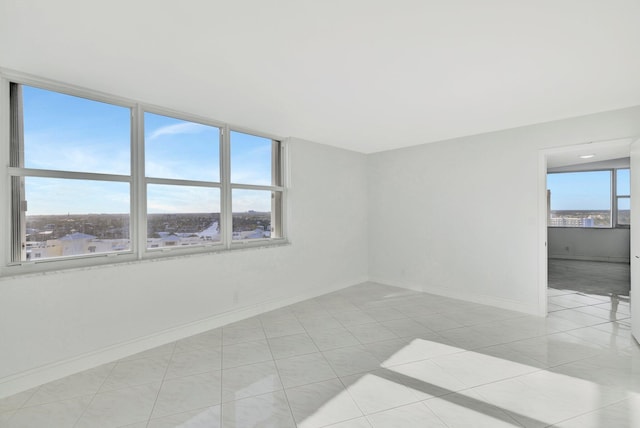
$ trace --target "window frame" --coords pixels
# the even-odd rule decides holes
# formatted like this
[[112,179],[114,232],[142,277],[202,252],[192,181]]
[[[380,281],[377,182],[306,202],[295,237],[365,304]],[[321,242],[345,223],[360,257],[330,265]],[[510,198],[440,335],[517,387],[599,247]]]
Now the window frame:
[[623,170],[628,170],[630,175],[630,166],[625,168],[614,168],[613,173],[613,177],[614,177],[612,185],[613,202],[612,215],[615,215],[612,219],[615,219],[615,228],[626,229],[630,229],[630,224],[620,223],[618,222],[619,218],[619,203],[620,199],[625,199],[629,200],[629,208],[630,206],[631,194],[618,194],[618,171]]
[[551,228],[566,229],[583,229],[596,230],[619,229],[629,228],[631,226],[618,223],[618,202],[619,198],[628,198],[630,201],[630,195],[617,195],[617,170],[630,170],[629,166],[619,168],[604,168],[590,169],[571,171],[567,171],[547,172],[547,175],[554,174],[586,173],[593,172],[609,172],[610,182],[610,212],[611,220],[609,226],[597,227],[573,226],[562,226],[550,225],[549,221],[551,213],[551,208],[550,203],[548,208],[547,227]]
[[[240,248],[253,246],[276,239],[285,239],[286,235],[283,229],[285,222],[283,222],[284,212],[285,190],[284,181],[285,177],[283,165],[284,161],[284,152],[282,142],[272,137],[243,128],[232,126],[234,127],[228,127],[225,133],[227,140],[225,147],[227,151],[223,159],[228,162],[224,170],[229,189],[225,194],[228,198],[225,213],[225,219],[230,225],[227,238],[232,248]],[[230,178],[231,170],[231,132],[237,132],[264,138],[268,138],[272,140],[271,161],[272,185],[264,185],[233,183]],[[272,202],[271,206],[272,220],[271,228],[276,232],[275,237],[269,238],[262,238],[246,240],[233,240],[232,235],[233,231],[232,206],[232,201],[231,199],[234,189],[238,189],[268,191],[272,191]],[[273,193],[281,195],[281,201],[279,209],[275,207],[276,202],[273,197]],[[276,219],[273,225],[274,213]]]
[[[140,230],[139,240],[142,252],[146,258],[160,257],[172,252],[202,252],[198,248],[206,248],[210,251],[227,249],[222,232],[220,242],[206,242],[197,246],[162,248],[149,248],[146,244],[148,237],[147,231],[148,227],[147,196],[148,185],[153,184],[192,187],[215,188],[220,189],[220,230],[223,231],[222,214],[225,208],[223,202],[223,170],[224,166],[223,151],[225,129],[226,125],[222,123],[157,107],[146,107],[138,104],[138,125],[140,132],[140,144],[137,144],[137,154],[141,185],[139,190],[141,207],[139,220]],[[145,113],[149,113],[218,128],[219,132],[219,148],[220,171],[219,182],[201,180],[151,177],[146,175],[145,149],[146,145],[144,117]]]
[[[215,253],[244,248],[261,248],[289,244],[287,232],[287,187],[286,183],[288,162],[288,142],[280,137],[235,126],[199,116],[156,106],[95,91],[6,70],[0,68],[0,117],[4,130],[0,139],[3,148],[0,154],[0,159],[6,165],[5,182],[0,195],[5,202],[5,224],[0,229],[0,238],[4,244],[0,246],[3,264],[0,268],[0,276],[7,276],[113,264],[119,262],[132,262],[162,258]],[[130,175],[37,169],[12,166],[11,157],[15,155],[12,151],[11,121],[13,117],[10,95],[11,83],[29,86],[126,108],[131,111],[130,130]],[[12,207],[12,176],[21,177],[33,176],[39,177],[127,182],[130,187],[130,250],[105,253],[92,253],[63,257],[14,261],[16,248],[13,240],[15,223],[12,219],[16,211]],[[150,177],[145,175],[145,141],[144,116],[146,112],[220,128],[220,183]],[[220,188],[220,224],[221,240],[196,245],[163,249],[147,248],[147,185],[151,184],[194,185]],[[276,192],[281,196],[279,209],[275,212],[272,201],[272,220],[276,216],[279,233],[271,238],[253,239],[240,242],[232,240],[231,217],[231,193],[233,188],[249,188]],[[238,185],[230,183],[230,131],[242,132],[272,140],[272,174],[277,175],[277,186]],[[24,214],[19,226],[22,239],[26,225]],[[25,150],[22,146],[19,155],[23,156]]]

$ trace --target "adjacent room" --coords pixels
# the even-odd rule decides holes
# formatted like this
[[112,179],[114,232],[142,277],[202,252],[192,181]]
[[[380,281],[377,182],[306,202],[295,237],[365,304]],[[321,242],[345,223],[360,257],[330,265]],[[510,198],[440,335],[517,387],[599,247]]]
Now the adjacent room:
[[161,1],[0,0],[0,157],[2,163],[0,251],[0,427],[342,427],[640,427],[640,312],[631,299],[640,285],[640,231],[634,231],[640,209],[640,85],[640,4],[636,1],[380,1]]
[[548,312],[563,318],[574,311],[580,312],[582,317],[598,317],[630,327],[630,207],[630,163],[629,152],[631,140],[622,140],[575,146],[570,150],[547,154],[548,264]]

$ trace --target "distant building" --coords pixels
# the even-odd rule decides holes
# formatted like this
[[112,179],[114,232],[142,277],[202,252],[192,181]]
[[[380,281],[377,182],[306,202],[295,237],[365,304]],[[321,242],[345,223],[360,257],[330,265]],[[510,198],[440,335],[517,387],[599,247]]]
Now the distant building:
[[245,231],[233,232],[233,239],[236,240],[257,239],[266,238],[270,238],[270,231],[265,231],[264,226],[259,226],[253,230]]
[[82,233],[78,232],[74,232],[59,239],[59,241],[62,247],[62,256],[75,255],[89,253],[89,242],[96,238],[96,236]]
[[201,238],[208,241],[220,241],[219,223],[216,220],[211,226],[204,230],[198,233],[197,235]]
[[553,217],[549,219],[548,226],[563,227],[594,227],[594,218],[587,218],[557,217]]
[[[52,230],[41,231],[31,230],[32,234],[28,237],[36,240],[27,240],[26,260],[32,260],[67,256],[130,250],[131,246],[130,238],[107,239],[99,238],[93,235],[77,232],[70,233],[58,239],[46,239],[52,236]],[[171,232],[165,231],[157,232],[156,237],[147,238],[147,248],[156,248],[201,245],[206,242],[216,242],[221,240],[218,221],[199,232]],[[266,232],[260,227],[252,231],[241,232],[237,239],[250,239],[268,237],[270,232]]]

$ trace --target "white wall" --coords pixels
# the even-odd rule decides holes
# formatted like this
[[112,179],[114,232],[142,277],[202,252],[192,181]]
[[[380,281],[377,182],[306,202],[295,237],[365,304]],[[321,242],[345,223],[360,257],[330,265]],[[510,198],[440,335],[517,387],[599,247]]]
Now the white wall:
[[629,229],[593,229],[571,228],[548,228],[548,239],[549,257],[553,258],[616,262],[629,262],[630,250],[630,233]]
[[0,396],[139,350],[267,309],[365,281],[367,276],[366,156],[361,154],[294,139],[289,145],[291,174],[289,197],[289,230],[291,245],[265,249],[239,251],[71,271],[0,280]]
[[541,259],[540,240],[540,202],[545,200],[545,190],[539,177],[547,170],[539,165],[542,149],[596,141],[606,141],[640,134],[640,107],[621,110],[463,138],[370,155],[369,160],[369,214],[370,241],[369,254],[370,278],[377,281],[466,299],[533,313],[540,313],[539,263],[546,263]]

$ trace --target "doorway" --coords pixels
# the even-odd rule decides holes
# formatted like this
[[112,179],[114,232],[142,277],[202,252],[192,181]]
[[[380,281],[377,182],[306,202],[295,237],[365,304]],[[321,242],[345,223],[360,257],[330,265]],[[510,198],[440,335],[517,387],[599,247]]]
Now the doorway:
[[[633,139],[619,140],[584,144],[547,150],[541,153],[540,166],[541,183],[546,192],[541,192],[544,201],[539,214],[542,218],[540,264],[540,313],[586,326],[613,320],[624,328],[631,329],[630,289],[630,232],[628,226],[623,225],[625,211],[628,216],[630,189],[624,197],[619,194],[616,182],[618,170],[626,170],[628,180],[630,146]],[[609,206],[595,206],[590,213],[588,207],[576,206],[572,208],[558,204],[562,186],[556,187],[556,195],[546,194],[547,184],[547,173],[559,174],[551,178],[576,178],[581,176],[580,171],[593,171],[589,180],[600,177],[609,180],[602,185],[610,190],[606,197],[611,201]],[[595,185],[591,180],[585,188]]]

